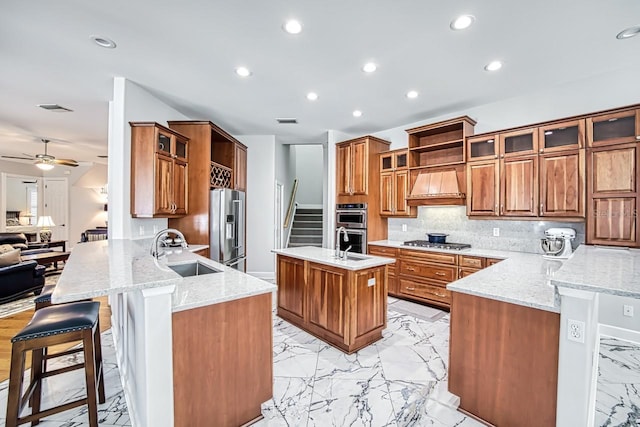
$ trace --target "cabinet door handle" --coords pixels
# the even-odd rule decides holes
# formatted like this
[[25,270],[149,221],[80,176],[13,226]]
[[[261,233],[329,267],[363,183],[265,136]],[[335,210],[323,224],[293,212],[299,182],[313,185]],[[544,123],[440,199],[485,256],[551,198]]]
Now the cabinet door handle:
[[503,214],[504,214],[504,205],[501,205],[500,209],[500,213]]
[[497,159],[498,159],[498,155],[495,155],[494,158]]
[[495,213],[498,214],[499,214],[499,205],[496,204],[495,207]]
[[506,156],[503,154],[501,154],[500,157],[503,158]]
[[436,272],[434,273],[438,276],[445,276],[445,273],[443,272]]
[[544,153],[544,149],[542,147],[539,151],[540,153]]
[[410,267],[405,268],[409,271],[415,271],[415,269]]
[[405,289],[411,291],[415,290],[415,287],[408,287]]
[[636,138],[636,140],[640,140],[640,135],[637,135]]
[[544,206],[542,202],[540,205],[540,215],[543,215],[544,210]]
[[435,295],[439,297],[446,297],[446,296],[445,294],[441,294],[436,292]]

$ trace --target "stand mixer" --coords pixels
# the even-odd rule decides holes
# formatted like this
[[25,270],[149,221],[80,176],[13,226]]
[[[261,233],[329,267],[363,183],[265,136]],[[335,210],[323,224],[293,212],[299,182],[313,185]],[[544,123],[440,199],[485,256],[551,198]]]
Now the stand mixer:
[[572,253],[571,241],[577,236],[575,230],[571,228],[550,228],[545,231],[545,237],[541,239],[541,247],[544,253],[543,257],[551,259],[567,259]]

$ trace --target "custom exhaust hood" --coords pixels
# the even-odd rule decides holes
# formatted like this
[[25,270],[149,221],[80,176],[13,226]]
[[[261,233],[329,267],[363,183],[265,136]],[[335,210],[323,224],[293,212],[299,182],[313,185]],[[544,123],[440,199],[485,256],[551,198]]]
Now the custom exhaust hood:
[[417,175],[410,193],[407,197],[407,200],[410,205],[463,205],[465,202],[465,194],[461,190],[464,186],[464,170],[449,169],[436,171],[426,170],[416,171]]

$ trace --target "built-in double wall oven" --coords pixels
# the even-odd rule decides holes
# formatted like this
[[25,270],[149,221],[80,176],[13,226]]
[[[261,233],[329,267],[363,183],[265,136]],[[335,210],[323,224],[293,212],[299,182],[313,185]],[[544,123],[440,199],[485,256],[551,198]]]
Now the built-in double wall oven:
[[345,242],[341,235],[339,240],[340,249],[344,251],[351,245],[350,252],[366,254],[367,248],[367,203],[353,203],[351,204],[337,204],[336,209],[336,229],[343,227],[347,230],[348,242]]

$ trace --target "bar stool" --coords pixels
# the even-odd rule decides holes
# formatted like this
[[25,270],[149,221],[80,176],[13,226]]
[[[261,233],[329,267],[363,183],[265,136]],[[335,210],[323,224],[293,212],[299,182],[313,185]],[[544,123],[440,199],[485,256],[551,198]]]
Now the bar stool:
[[[29,422],[36,426],[42,418],[86,404],[88,405],[89,422],[91,427],[98,427],[97,402],[104,403],[105,397],[99,322],[99,302],[78,302],[45,307],[37,311],[25,328],[12,338],[12,349],[7,407],[6,427],[13,427]],[[82,368],[84,368],[87,394],[84,398],[41,411],[42,379]],[[72,354],[84,352],[84,362],[50,371],[44,367],[44,360]],[[50,346],[74,342],[81,341],[83,347],[46,355],[43,350]],[[26,391],[22,395],[25,367],[25,356],[28,351],[32,351],[31,379]],[[21,418],[20,413],[28,401],[32,408],[32,414]]]
[[35,307],[36,311],[42,308],[47,307],[51,305],[51,297],[56,285],[47,285],[43,287],[40,294],[34,299]]

